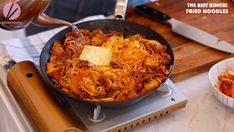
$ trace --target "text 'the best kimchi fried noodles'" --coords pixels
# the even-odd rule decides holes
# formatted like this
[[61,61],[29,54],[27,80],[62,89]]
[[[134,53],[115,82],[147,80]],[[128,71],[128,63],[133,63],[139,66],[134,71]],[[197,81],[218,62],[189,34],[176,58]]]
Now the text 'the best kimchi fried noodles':
[[[50,59],[47,65],[47,73],[52,79],[59,89],[68,94],[84,100],[95,101],[102,101],[106,102],[111,101],[120,101],[134,98],[142,95],[158,87],[170,72],[172,67],[170,64],[171,56],[166,51],[166,47],[155,40],[150,40],[145,38],[139,34],[125,37],[123,33],[112,31],[105,33],[101,30],[97,29],[90,31],[86,29],[79,29],[85,37],[79,38],[78,32],[72,31],[66,33],[64,43],[58,40],[54,42],[50,51]],[[82,60],[79,58],[85,46],[95,46],[111,49],[112,55],[110,63],[107,65],[96,65],[86,60]]]

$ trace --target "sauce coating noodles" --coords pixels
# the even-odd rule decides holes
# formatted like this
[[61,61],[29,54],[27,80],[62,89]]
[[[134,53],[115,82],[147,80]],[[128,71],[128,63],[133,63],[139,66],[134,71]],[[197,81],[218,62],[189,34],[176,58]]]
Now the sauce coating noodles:
[[[102,30],[98,29],[90,31],[86,29],[79,29],[85,37],[79,38],[78,32],[71,31],[66,34],[64,42],[57,40],[54,42],[50,51],[50,59],[47,65],[47,73],[52,79],[60,90],[70,95],[75,96],[84,100],[99,101],[118,101],[130,99],[144,94],[157,88],[167,76],[170,72],[172,67],[169,63],[171,59],[170,55],[166,51],[166,47],[155,40],[150,40],[145,38],[139,34],[125,37],[121,32],[111,31],[105,34]],[[87,61],[81,60],[79,58],[83,48],[88,45],[111,48],[112,52],[112,57],[110,65],[95,65]]]

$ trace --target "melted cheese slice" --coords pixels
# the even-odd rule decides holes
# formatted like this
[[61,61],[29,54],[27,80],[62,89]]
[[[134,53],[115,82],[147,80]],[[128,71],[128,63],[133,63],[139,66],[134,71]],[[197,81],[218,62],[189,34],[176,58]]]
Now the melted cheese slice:
[[82,60],[86,60],[96,65],[109,65],[112,57],[112,50],[110,48],[106,48],[97,46],[85,46],[81,53],[80,57],[78,58]]

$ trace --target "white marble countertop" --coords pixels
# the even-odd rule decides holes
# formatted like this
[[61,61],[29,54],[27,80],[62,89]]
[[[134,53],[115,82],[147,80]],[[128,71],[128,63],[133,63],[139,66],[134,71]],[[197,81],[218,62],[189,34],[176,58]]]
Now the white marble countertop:
[[220,102],[212,93],[210,89],[211,87],[209,83],[208,76],[208,72],[206,72],[193,77],[176,83],[176,85],[188,99],[188,102],[185,108],[179,110],[171,113],[163,117],[153,121],[137,127],[130,131],[143,132],[141,131],[148,132],[205,132],[234,132],[234,125],[232,124],[234,121],[234,110],[227,107]]

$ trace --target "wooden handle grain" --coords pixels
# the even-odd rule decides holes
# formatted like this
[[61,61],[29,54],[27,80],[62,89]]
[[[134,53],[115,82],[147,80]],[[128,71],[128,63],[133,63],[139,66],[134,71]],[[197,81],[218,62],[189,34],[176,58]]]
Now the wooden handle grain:
[[14,65],[9,71],[7,77],[8,84],[10,88],[11,91],[24,112],[27,118],[31,124],[35,131],[52,132],[58,132],[65,131],[72,128],[77,131],[82,131],[74,126],[76,126],[67,116],[61,108],[61,106],[55,101],[43,80],[39,72],[36,67],[32,62],[28,61],[24,61]]

